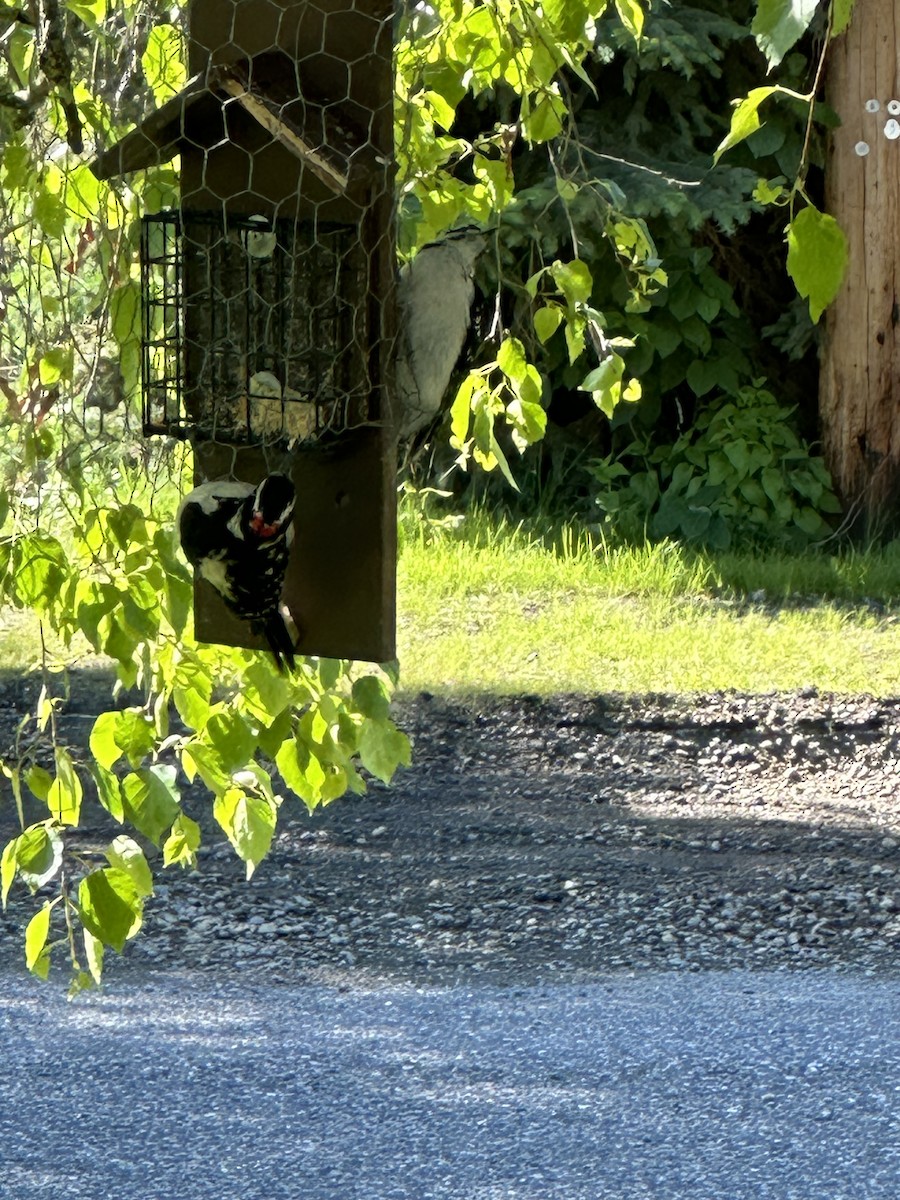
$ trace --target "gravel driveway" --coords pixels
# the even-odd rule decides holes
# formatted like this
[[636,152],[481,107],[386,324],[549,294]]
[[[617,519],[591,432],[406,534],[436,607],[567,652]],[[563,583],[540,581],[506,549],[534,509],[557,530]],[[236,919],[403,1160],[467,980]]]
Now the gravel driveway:
[[[166,872],[138,940],[108,962],[106,988],[66,1006],[61,991],[24,977],[19,939],[33,902],[17,888],[1,925],[0,1199],[17,1200],[489,1200],[895,1200],[900,1193],[900,971],[900,825],[897,802],[900,701],[809,694],[447,702],[423,695],[400,706],[399,719],[415,740],[415,765],[396,782],[312,815],[286,804],[274,850],[248,886],[229,848],[211,841],[197,873]],[[98,699],[89,687],[72,705],[62,727],[73,745],[86,740]],[[0,730],[13,731],[19,705],[14,690],[0,695]],[[110,831],[86,826],[75,835],[83,848],[101,844]],[[188,793],[186,807],[211,831],[206,804]]]
[[[224,838],[206,848],[199,873],[166,872],[143,929],[122,960],[110,956],[111,977],[187,964],[194,970],[238,969],[272,981],[443,984],[465,979],[485,982],[589,980],[599,972],[628,969],[817,968],[894,971],[900,960],[900,807],[900,700],[801,695],[528,699],[451,702],[423,695],[400,706],[398,719],[414,740],[414,764],[390,789],[374,783],[365,797],[348,797],[309,817],[298,803],[285,804],[275,845],[249,885]],[[33,904],[18,886],[0,923],[0,963],[20,963],[20,929]],[[89,689],[67,718],[64,731],[73,742],[85,741],[97,700]],[[189,793],[186,805],[215,838],[206,803]],[[87,828],[77,835],[84,844],[99,843],[104,831]],[[16,705],[11,697],[0,723],[12,729]]]

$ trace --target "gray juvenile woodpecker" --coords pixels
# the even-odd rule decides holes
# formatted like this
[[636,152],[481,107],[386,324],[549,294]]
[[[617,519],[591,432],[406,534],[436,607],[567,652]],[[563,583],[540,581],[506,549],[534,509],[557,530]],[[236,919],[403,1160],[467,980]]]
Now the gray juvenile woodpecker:
[[471,226],[449,232],[441,239],[423,246],[401,270],[398,285],[400,329],[395,369],[400,416],[400,436],[407,437],[426,426],[438,413],[471,324],[471,308],[474,297],[474,266],[486,244],[487,234]]
[[293,483],[286,475],[272,474],[257,485],[227,481],[209,482],[196,487],[181,501],[176,520],[182,549],[198,575],[208,580],[222,597],[227,607],[266,639],[280,671],[294,668],[294,643],[279,606],[293,535],[292,523],[296,496]]

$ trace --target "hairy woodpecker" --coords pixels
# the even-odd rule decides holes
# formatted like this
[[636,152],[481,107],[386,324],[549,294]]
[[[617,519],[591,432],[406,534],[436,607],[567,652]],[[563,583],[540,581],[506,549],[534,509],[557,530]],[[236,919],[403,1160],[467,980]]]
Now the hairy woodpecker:
[[400,435],[406,437],[425,427],[438,413],[471,324],[471,308],[474,296],[474,267],[487,242],[486,233],[470,225],[452,231],[439,240],[423,246],[401,270],[398,285],[398,302],[400,310],[400,332],[396,361],[396,384],[400,410]]
[[295,487],[287,475],[271,474],[258,485],[226,481],[204,483],[193,490],[182,500],[177,516],[177,526],[184,553],[199,575],[208,580],[221,596],[229,609],[266,639],[280,671],[294,666],[294,644],[279,605],[293,534],[292,523],[295,500]]

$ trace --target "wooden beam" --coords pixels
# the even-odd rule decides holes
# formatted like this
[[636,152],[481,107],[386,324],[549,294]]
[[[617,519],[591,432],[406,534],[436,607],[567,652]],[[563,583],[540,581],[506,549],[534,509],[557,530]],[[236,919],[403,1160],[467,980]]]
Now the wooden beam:
[[286,121],[274,104],[250,90],[239,80],[223,74],[216,82],[216,86],[234,99],[263,127],[277,140],[304,162],[315,175],[333,192],[339,195],[346,192],[349,181],[349,174],[336,168],[319,152],[308,143],[294,124]]

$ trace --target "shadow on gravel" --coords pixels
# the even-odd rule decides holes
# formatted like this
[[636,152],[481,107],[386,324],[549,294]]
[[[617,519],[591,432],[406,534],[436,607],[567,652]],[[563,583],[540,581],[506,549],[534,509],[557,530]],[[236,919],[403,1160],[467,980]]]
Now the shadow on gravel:
[[[444,983],[478,979],[497,983],[589,979],[614,969],[839,968],[893,971],[900,939],[900,836],[896,801],[900,700],[826,696],[810,692],[773,696],[483,698],[471,702],[424,696],[399,701],[397,719],[414,739],[414,764],[390,789],[373,782],[366,797],[349,797],[309,817],[297,802],[285,802],[274,848],[250,884],[210,817],[208,797],[188,788],[184,805],[209,834],[198,873],[166,872],[147,911],[146,929],[109,971],[167,971],[183,968],[256,974],[265,979]],[[73,747],[85,745],[94,713],[109,706],[109,680],[99,672],[73,674],[72,700],[60,724]],[[35,904],[18,886],[0,923],[0,964],[21,963],[21,931]],[[0,681],[0,737],[10,739],[33,681]],[[97,822],[75,831],[71,840],[84,852],[98,851],[115,827]],[[0,837],[14,834],[14,810],[0,807]],[[93,823],[105,814],[88,804],[85,817]]]

